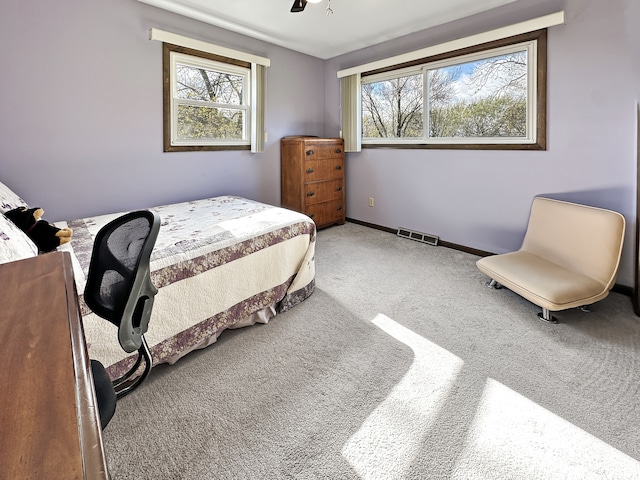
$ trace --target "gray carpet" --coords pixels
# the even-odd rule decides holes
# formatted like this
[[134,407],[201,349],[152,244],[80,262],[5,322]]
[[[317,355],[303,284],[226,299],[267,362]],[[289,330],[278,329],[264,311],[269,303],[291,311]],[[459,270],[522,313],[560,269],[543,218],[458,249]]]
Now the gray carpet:
[[442,247],[434,247],[347,222],[318,232],[316,290],[309,299],[266,324],[223,333],[215,345],[188,355],[173,366],[156,366],[143,387],[119,402],[115,416],[103,434],[112,479],[565,479],[640,479],[640,401],[640,319],[634,315],[629,297],[614,293],[585,312],[578,310],[558,312],[558,326],[537,320],[538,308],[509,291],[485,288],[486,277],[475,267],[476,256]]

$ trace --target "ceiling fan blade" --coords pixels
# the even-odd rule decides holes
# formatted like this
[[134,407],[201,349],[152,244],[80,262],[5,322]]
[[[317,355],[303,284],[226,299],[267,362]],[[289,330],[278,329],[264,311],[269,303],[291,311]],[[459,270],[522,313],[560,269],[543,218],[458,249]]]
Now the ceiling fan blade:
[[305,9],[307,2],[307,0],[294,0],[294,2],[290,12],[294,13],[303,11]]

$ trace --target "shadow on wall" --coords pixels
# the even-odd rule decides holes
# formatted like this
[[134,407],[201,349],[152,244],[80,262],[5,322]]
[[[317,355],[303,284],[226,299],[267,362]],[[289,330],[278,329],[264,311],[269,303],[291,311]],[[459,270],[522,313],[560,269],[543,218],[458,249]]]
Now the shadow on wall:
[[[629,198],[635,198],[635,194],[630,187],[620,187],[618,188],[610,188],[567,192],[539,193],[534,196],[548,198],[611,210],[621,213],[627,220],[627,236],[631,232],[630,227],[635,221],[635,217],[627,217],[634,212],[625,212],[625,206],[629,208]],[[500,248],[494,248],[492,253],[505,253],[517,250],[521,247],[526,231],[530,210],[530,206],[522,220],[522,228],[512,228],[508,229],[492,228],[490,231],[484,228],[488,245],[500,246]]]
[[[527,218],[523,218],[523,229],[508,229],[492,228],[488,233],[487,239],[490,245],[494,245],[493,251],[487,253],[500,254],[518,250],[521,246],[523,241],[528,218],[528,215]],[[500,245],[500,249],[496,247]]]
[[619,187],[615,188],[611,188],[590,190],[552,193],[542,193],[535,196],[537,196],[586,205],[616,211],[626,216],[625,207],[628,207],[630,198],[635,198],[636,193],[630,187]]

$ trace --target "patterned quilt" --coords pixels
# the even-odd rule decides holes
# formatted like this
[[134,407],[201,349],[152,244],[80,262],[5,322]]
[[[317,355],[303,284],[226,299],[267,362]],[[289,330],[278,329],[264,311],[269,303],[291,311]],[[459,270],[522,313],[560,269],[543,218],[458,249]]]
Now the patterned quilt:
[[[266,322],[277,313],[283,312],[307,298],[315,288],[315,224],[306,216],[293,211],[234,196],[224,196],[151,208],[161,217],[161,228],[151,258],[151,279],[158,289],[146,338],[155,364],[173,363],[188,352],[214,343],[224,329]],[[123,213],[114,214],[57,223],[59,227],[67,225],[74,230],[72,242],[58,249],[71,251],[90,358],[100,359],[113,379],[128,370],[136,355],[126,354],[118,344],[116,327],[92,313],[81,299],[95,236],[101,227]]]

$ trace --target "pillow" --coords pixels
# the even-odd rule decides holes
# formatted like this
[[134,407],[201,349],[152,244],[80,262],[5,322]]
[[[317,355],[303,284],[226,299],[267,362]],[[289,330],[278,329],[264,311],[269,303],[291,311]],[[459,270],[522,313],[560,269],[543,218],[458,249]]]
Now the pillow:
[[8,187],[1,182],[0,183],[0,213],[22,206],[28,206],[27,203]]
[[26,234],[1,213],[0,216],[0,264],[37,256],[38,250],[36,246]]

